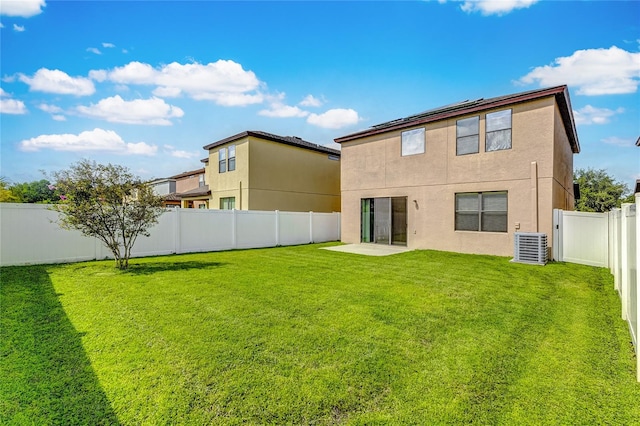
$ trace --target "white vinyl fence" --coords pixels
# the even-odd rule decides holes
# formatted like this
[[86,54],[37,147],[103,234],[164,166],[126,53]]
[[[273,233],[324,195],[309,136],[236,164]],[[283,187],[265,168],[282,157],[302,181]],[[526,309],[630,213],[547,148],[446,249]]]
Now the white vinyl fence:
[[554,210],[554,243],[552,256],[554,260],[600,267],[607,267],[609,263],[609,213],[591,213],[571,211]]
[[637,211],[637,207],[640,202],[640,194],[636,194],[636,204],[623,204],[622,209],[615,209],[607,213],[583,213],[554,210],[554,241],[553,256],[554,260],[609,268],[614,277],[614,286],[620,297],[622,318],[628,322],[636,354],[637,364],[637,378],[640,382],[640,363],[638,309],[640,298],[637,287],[638,283],[638,266],[640,262],[640,251],[637,246],[640,239],[640,215]]
[[628,321],[636,353],[637,365],[637,377],[640,382],[640,362],[638,318],[639,295],[637,290],[638,278],[638,266],[640,262],[640,252],[637,245],[640,240],[640,215],[637,211],[637,207],[640,202],[640,194],[636,194],[636,204],[624,204],[621,209],[616,209],[609,213],[611,222],[610,245],[612,252],[609,268],[614,277],[614,286],[620,295],[622,307],[622,318]]
[[[150,237],[139,236],[132,251],[132,257],[139,257],[156,255],[267,247],[302,244],[317,242],[336,241],[340,239],[340,213],[334,213],[221,210],[187,209],[168,209],[160,218],[159,223],[150,230]],[[110,251],[97,239],[82,236],[80,232],[61,229],[57,223],[58,213],[48,210],[47,205],[0,203],[0,266],[32,264],[73,262],[98,259],[112,258]]]

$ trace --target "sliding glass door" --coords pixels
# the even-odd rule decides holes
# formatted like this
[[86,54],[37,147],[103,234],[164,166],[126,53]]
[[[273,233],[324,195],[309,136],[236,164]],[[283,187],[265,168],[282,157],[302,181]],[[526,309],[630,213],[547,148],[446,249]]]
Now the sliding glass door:
[[386,244],[407,245],[407,197],[385,197],[383,198],[370,198],[361,200],[361,242],[369,243]]

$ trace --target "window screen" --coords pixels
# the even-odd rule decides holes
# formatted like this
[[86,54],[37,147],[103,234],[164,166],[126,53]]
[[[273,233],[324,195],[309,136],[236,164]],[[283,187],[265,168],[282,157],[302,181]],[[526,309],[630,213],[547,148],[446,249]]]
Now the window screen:
[[464,231],[507,232],[507,192],[485,192],[483,193],[459,193],[455,195],[455,230]]
[[474,153],[479,153],[479,116],[469,118],[456,121],[456,155],[462,155]]
[[485,148],[486,152],[509,149],[511,148],[512,109],[507,110],[492,113],[486,114],[486,143]]
[[425,151],[425,131],[424,127],[419,129],[416,129],[402,132],[401,137],[402,152],[402,156],[406,156],[424,153]]
[[223,148],[219,150],[219,173],[223,173],[226,172],[226,148]]

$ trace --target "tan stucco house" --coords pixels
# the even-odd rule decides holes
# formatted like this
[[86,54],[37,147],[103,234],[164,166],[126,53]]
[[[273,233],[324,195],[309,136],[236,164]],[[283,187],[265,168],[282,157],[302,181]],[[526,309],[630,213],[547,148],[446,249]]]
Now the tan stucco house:
[[481,254],[514,255],[514,232],[537,232],[547,234],[549,247],[553,246],[552,235],[553,208],[572,210],[574,205],[573,170],[573,155],[579,153],[580,149],[567,87],[559,86],[493,98],[462,102],[374,126],[369,129],[335,139],[341,146],[342,241],[346,243],[369,243],[405,245],[409,247]]
[[312,143],[293,136],[282,136],[260,131],[245,131],[204,146],[209,156],[204,160],[206,186],[209,208],[218,209],[335,212],[340,211],[340,151]]

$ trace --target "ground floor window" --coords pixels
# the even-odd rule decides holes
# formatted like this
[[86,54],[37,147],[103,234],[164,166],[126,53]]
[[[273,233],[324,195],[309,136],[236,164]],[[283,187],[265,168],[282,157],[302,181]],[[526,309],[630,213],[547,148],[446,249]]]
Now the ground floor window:
[[507,191],[497,191],[495,192],[457,193],[455,196],[455,230],[468,231],[501,232],[507,232],[508,227],[507,222]]
[[235,209],[235,197],[226,197],[224,198],[220,198],[220,209],[223,210],[230,210]]
[[407,244],[407,197],[384,197],[382,198],[373,198],[361,199],[361,242],[368,243],[388,244],[403,245]]

